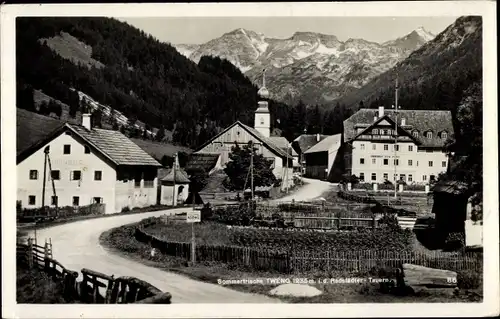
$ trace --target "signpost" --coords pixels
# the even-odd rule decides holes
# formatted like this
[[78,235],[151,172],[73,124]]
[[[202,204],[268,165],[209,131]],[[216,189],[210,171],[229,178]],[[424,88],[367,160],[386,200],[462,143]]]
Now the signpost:
[[201,222],[201,213],[200,211],[196,211],[192,210],[194,211],[189,211],[187,212],[186,221],[187,223],[191,223],[192,236],[191,241],[191,263],[194,264],[196,260],[195,257],[195,251],[196,253],[195,246],[195,238],[194,227],[194,223],[199,222]]

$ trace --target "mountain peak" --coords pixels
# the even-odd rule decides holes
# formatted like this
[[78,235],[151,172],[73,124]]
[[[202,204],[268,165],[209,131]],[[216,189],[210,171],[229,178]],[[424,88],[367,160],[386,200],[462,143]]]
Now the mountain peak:
[[427,42],[435,38],[435,35],[428,31],[422,26],[421,26],[413,31],[414,32],[418,35],[425,41]]

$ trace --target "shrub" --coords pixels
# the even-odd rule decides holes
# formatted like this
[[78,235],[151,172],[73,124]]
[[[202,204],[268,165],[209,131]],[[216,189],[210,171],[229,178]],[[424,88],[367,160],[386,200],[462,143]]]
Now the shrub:
[[465,271],[458,271],[457,274],[457,286],[461,289],[475,289],[479,288],[483,285],[482,274],[477,272],[468,270],[463,270]]
[[123,207],[121,211],[123,213],[131,211],[129,210],[131,209],[127,206],[125,207]]

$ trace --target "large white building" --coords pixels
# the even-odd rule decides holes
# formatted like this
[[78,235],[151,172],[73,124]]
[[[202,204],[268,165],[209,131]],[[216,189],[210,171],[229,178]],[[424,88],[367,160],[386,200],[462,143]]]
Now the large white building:
[[[120,132],[91,127],[90,115],[84,115],[82,126],[69,124],[47,117],[17,108],[17,199],[23,208],[37,208],[42,206],[42,201],[48,207],[83,206],[95,203],[105,204],[105,214],[119,212],[125,207],[129,208],[150,206],[157,203],[157,174],[160,164],[138,146]],[[50,166],[45,158],[45,150],[49,150]],[[45,194],[43,193],[44,171],[46,172],[45,181]],[[55,189],[54,193],[52,183]]]
[[355,175],[365,182],[379,183],[387,180],[391,181],[402,180],[409,184],[413,183],[426,184],[436,179],[439,174],[447,170],[449,162],[448,156],[444,148],[446,141],[454,133],[451,112],[436,110],[399,110],[396,117],[395,110],[384,110],[384,106],[377,109],[361,109],[344,122],[344,142],[348,144],[345,154],[347,173]]

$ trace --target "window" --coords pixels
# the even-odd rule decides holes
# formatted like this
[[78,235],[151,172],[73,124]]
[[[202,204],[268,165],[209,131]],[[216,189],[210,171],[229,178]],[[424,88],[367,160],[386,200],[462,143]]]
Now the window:
[[426,138],[431,139],[432,139],[432,132],[428,131],[427,133],[426,131]]
[[403,181],[407,180],[406,179],[406,175],[405,174],[401,174],[400,176],[400,180]]
[[365,162],[364,158],[360,158],[360,164],[364,164]]
[[376,150],[376,144],[372,144],[372,150]]
[[433,167],[433,161],[429,161],[428,164],[429,167]]
[[36,203],[36,196],[32,195],[29,196],[29,202],[28,200],[29,205],[35,205]]
[[398,177],[398,174],[394,174],[393,177],[394,175],[394,181],[396,181]]
[[374,157],[372,160],[372,164],[376,164],[376,160]]
[[72,203],[73,201],[73,206],[79,206],[79,196],[73,196],[73,200]]
[[427,175],[423,175],[422,178],[423,181],[427,181]]
[[444,139],[448,138],[447,137],[447,132],[442,132],[441,134],[441,138]]
[[388,130],[384,129],[383,131],[383,135],[388,135]]
[[263,117],[261,117],[260,120],[260,124],[263,125],[264,125],[265,122]]
[[413,162],[412,160],[408,160],[408,166],[412,166]]
[[446,167],[446,161],[442,161],[442,167]]
[[388,165],[388,159],[384,159],[383,162],[384,165]]
[[58,196],[52,196],[51,199],[51,205],[57,206],[58,204]]
[[394,145],[394,147],[395,151],[399,151],[399,145]]
[[373,133],[374,135],[378,135],[379,133],[378,129],[373,129]]
[[419,166],[419,161],[417,161],[416,164],[416,166]]
[[376,173],[372,173],[371,175],[371,179],[372,181],[376,181]]
[[409,182],[413,182],[413,179],[412,174],[409,174],[408,176],[408,180]]
[[90,147],[87,145],[85,145],[84,148],[84,153],[86,154],[90,154]]
[[365,144],[361,144],[360,146],[361,150],[365,150]]
[[81,171],[72,171],[71,173],[70,180],[81,180]]
[[399,159],[394,159],[394,165],[397,166],[399,165]]
[[388,151],[388,146],[386,143],[384,146],[384,151]]
[[60,180],[60,171],[58,170],[52,170],[50,175],[53,180]]
[[95,171],[94,174],[94,180],[97,181],[101,181],[102,179],[102,171]]
[[362,181],[366,180],[364,178],[364,173],[360,173],[360,180]]
[[384,173],[383,176],[384,180],[388,180],[388,173]]
[[93,202],[94,204],[98,204],[102,203],[102,198],[100,197],[93,197]]
[[29,177],[30,175],[30,180],[37,180],[38,178],[38,171],[36,170],[30,170]]
[[413,145],[409,145],[408,147],[408,151],[411,152],[413,151]]
[[430,179],[431,183],[433,181],[435,181],[435,175],[430,175]]
[[414,131],[413,130],[412,135],[417,138],[419,135],[418,131]]
[[70,154],[71,152],[71,145],[64,145],[63,148],[63,153],[66,154]]

